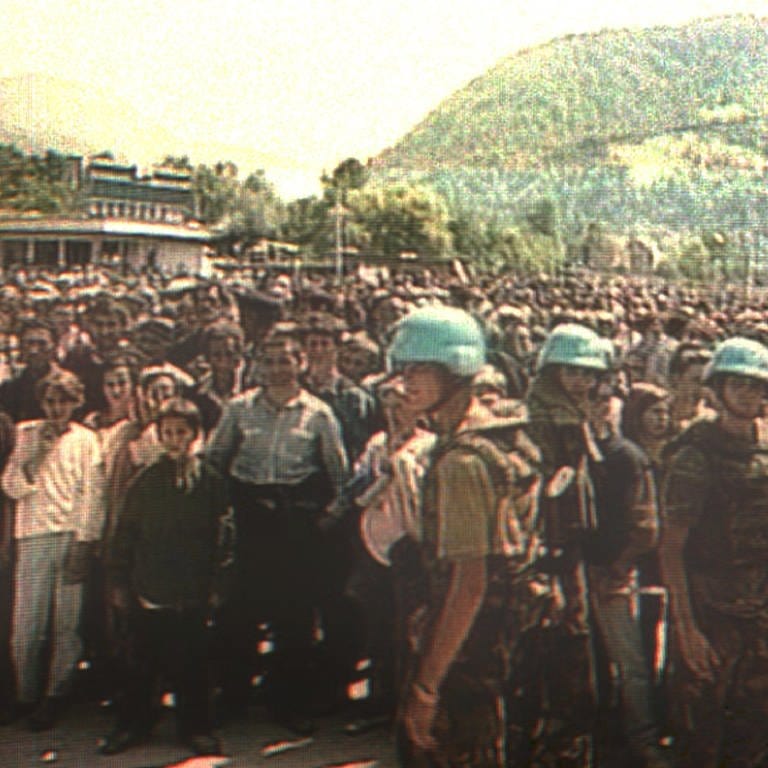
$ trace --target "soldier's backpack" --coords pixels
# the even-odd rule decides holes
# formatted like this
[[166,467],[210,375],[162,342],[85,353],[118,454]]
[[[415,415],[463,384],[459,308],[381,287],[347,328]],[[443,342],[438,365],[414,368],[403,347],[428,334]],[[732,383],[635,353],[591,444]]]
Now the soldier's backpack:
[[468,450],[479,456],[483,461],[493,482],[497,500],[496,521],[496,537],[494,551],[509,559],[515,570],[522,571],[531,567],[539,556],[541,548],[541,537],[539,533],[539,501],[541,478],[538,467],[540,460],[540,452],[524,432],[525,421],[517,418],[496,420],[480,427],[461,432],[451,440],[450,447]]

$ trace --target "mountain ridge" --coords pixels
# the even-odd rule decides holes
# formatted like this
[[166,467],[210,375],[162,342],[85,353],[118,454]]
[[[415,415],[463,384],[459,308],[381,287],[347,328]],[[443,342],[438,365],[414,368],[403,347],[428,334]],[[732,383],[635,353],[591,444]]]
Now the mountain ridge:
[[423,184],[434,187],[446,200],[453,219],[470,221],[475,229],[499,232],[524,225],[530,214],[544,201],[552,209],[558,231],[566,240],[577,240],[591,223],[632,236],[639,233],[658,242],[728,231],[737,239],[752,234],[760,260],[768,264],[768,66],[768,18],[739,14],[699,19],[675,26],[606,30],[563,37],[512,53],[442,101],[411,131],[372,160],[374,178],[380,183]]
[[[582,147],[621,140],[635,141],[667,133],[718,125],[716,108],[741,103],[745,119],[760,120],[768,115],[768,20],[749,15],[713,16],[675,27],[659,26],[636,30],[619,29],[570,35],[514,52],[446,98],[406,135],[376,158],[379,166],[418,170],[474,164],[515,169],[528,168],[542,162],[581,161],[585,153]],[[716,111],[702,121],[702,110]],[[738,100],[746,93],[746,105]]]

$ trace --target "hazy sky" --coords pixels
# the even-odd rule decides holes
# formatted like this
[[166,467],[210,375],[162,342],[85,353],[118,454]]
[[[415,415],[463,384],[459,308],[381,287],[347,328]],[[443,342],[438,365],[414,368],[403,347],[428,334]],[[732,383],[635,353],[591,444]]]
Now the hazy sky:
[[369,157],[397,140],[448,95],[515,50],[566,34],[608,28],[679,23],[694,17],[740,12],[768,15],[768,0],[647,0],[627,3],[620,0],[430,0],[315,0],[183,0],[125,0],[119,3],[90,0],[0,0],[0,77],[35,71],[110,89],[182,137],[216,136],[219,140],[251,146],[276,156],[276,165],[295,166],[292,190],[288,172],[274,168],[283,191],[297,192],[347,156]]

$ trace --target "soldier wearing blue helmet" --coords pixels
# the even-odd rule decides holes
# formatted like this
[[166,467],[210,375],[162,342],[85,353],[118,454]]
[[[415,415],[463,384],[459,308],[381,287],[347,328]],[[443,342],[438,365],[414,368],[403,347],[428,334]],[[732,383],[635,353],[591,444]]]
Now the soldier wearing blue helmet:
[[542,731],[542,737],[533,746],[532,762],[587,768],[592,763],[594,747],[592,740],[596,707],[595,675],[583,543],[598,528],[589,460],[600,458],[588,422],[590,392],[596,387],[599,378],[607,374],[611,365],[611,344],[588,328],[572,322],[556,326],[546,339],[538,357],[536,375],[527,397],[530,436],[541,450],[544,490],[541,509],[549,567],[563,590],[563,606],[548,628],[541,631],[537,645],[539,657],[548,649],[548,660],[539,664],[546,701],[540,715],[549,723]]
[[716,417],[696,420],[669,445],[666,456],[669,467],[663,498],[663,523],[660,553],[663,576],[670,593],[673,655],[671,696],[683,768],[714,768],[721,765],[763,765],[768,749],[766,681],[768,677],[768,651],[765,640],[768,629],[768,446],[762,414],[768,382],[768,349],[756,341],[737,337],[718,345],[704,373],[705,383],[714,394]]
[[485,363],[486,344],[482,328],[472,316],[458,309],[438,306],[419,309],[399,321],[388,353],[390,367],[403,373],[407,400],[429,416],[437,439],[423,485],[421,558],[424,565],[426,603],[407,620],[415,629],[409,643],[413,652],[407,662],[399,724],[399,745],[402,766],[504,766],[504,708],[501,702],[510,646],[506,638],[502,542],[497,535],[498,492],[488,463],[474,447],[470,436],[494,418],[472,395],[472,379]]
[[431,306],[414,311],[399,323],[388,352],[389,365],[393,368],[401,368],[414,363],[429,363],[442,366],[454,376],[461,378],[474,376],[485,365],[486,349],[485,339],[481,326],[472,316],[462,310],[444,306]]

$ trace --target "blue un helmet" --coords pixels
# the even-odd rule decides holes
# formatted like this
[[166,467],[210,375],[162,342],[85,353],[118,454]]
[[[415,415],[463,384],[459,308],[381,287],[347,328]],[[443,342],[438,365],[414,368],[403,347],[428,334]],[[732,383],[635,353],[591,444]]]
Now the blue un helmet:
[[486,356],[486,344],[483,330],[479,322],[465,311],[447,306],[429,306],[414,311],[398,322],[387,356],[390,369],[399,370],[411,363],[433,363],[442,365],[455,375],[462,377],[472,377],[482,369]]
[[715,350],[711,360],[705,368],[703,378],[704,383],[710,383],[715,376],[722,375],[732,375],[756,379],[768,384],[768,348],[756,341],[742,337],[735,337],[722,342]]
[[536,369],[540,371],[550,365],[565,365],[590,369],[600,372],[607,372],[611,367],[613,351],[611,342],[598,336],[594,331],[584,326],[572,323],[560,324],[552,331],[546,340],[538,356]]

